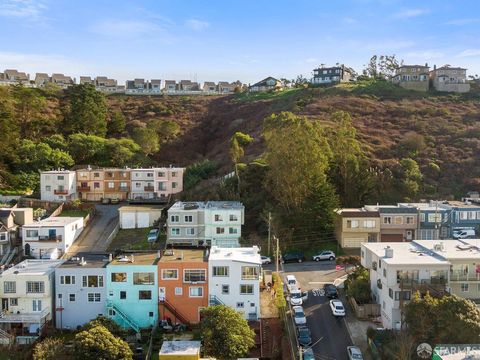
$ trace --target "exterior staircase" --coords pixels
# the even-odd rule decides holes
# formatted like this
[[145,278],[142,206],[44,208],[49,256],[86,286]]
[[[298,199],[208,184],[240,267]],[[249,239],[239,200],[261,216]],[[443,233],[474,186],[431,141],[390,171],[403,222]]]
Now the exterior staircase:
[[[116,313],[115,314],[114,316],[118,316],[129,326],[138,333],[140,333],[140,328],[134,320],[130,318],[127,314],[120,309],[111,301],[107,301],[107,312],[108,314],[108,310],[112,310]],[[114,317],[110,315],[109,315],[109,317]]]
[[5,331],[1,329],[0,330],[0,345],[9,345],[13,343],[14,341],[14,336]]
[[5,254],[4,255],[0,261],[0,265],[9,265],[17,254],[18,252],[18,248],[16,247],[10,247],[9,251]]
[[190,322],[187,317],[182,314],[169,302],[165,299],[161,302],[165,308],[178,320],[182,323],[188,325]]
[[209,298],[209,306],[222,305],[226,305],[215,295],[210,295]]

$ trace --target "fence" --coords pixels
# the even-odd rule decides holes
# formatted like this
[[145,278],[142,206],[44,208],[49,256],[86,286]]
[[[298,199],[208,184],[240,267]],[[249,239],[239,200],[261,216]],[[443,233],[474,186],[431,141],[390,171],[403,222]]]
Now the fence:
[[373,303],[358,305],[354,297],[349,297],[348,300],[355,314],[358,319],[366,319],[370,317],[376,317],[380,316],[380,310],[381,308],[379,304],[371,304]]
[[18,199],[18,207],[22,207],[41,208],[45,209],[53,214],[49,216],[54,216],[58,215],[61,211],[61,209],[57,214],[58,208],[63,209],[63,203],[57,202],[51,202],[49,201],[30,198],[26,198],[22,197],[23,198]]

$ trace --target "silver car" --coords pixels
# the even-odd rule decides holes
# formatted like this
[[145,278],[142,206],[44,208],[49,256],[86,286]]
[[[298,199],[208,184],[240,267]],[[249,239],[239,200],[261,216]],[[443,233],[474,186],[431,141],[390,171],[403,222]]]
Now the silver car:
[[302,306],[294,306],[292,307],[293,313],[294,321],[297,326],[300,325],[305,325],[306,323],[306,319],[304,311]]
[[335,259],[336,257],[334,252],[333,251],[325,250],[327,251],[322,251],[322,252],[312,257],[313,261],[329,260],[331,261]]
[[351,360],[363,360],[363,356],[361,350],[356,346],[349,346],[347,347],[347,351],[348,359]]

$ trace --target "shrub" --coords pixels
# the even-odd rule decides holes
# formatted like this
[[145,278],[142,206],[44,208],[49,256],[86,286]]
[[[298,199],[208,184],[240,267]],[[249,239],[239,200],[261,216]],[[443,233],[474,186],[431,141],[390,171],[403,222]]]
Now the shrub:
[[48,337],[40,342],[36,343],[33,349],[33,360],[55,360],[64,353],[65,349],[63,340],[59,338],[48,338]]

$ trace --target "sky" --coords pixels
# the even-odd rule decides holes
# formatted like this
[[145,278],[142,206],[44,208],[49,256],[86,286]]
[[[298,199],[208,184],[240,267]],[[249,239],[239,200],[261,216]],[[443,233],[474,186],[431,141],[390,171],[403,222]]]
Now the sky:
[[0,0],[0,70],[12,68],[27,72],[33,77],[36,72],[61,73],[74,77],[85,76],[107,76],[122,82],[132,78],[210,81],[238,81],[253,83],[269,76],[291,79],[300,74],[310,79],[313,69],[321,64],[332,65],[343,63],[360,72],[373,54],[394,54],[406,64],[452,65],[466,67],[468,74],[480,74],[480,0],[414,0],[410,1],[392,0],[151,0]]

